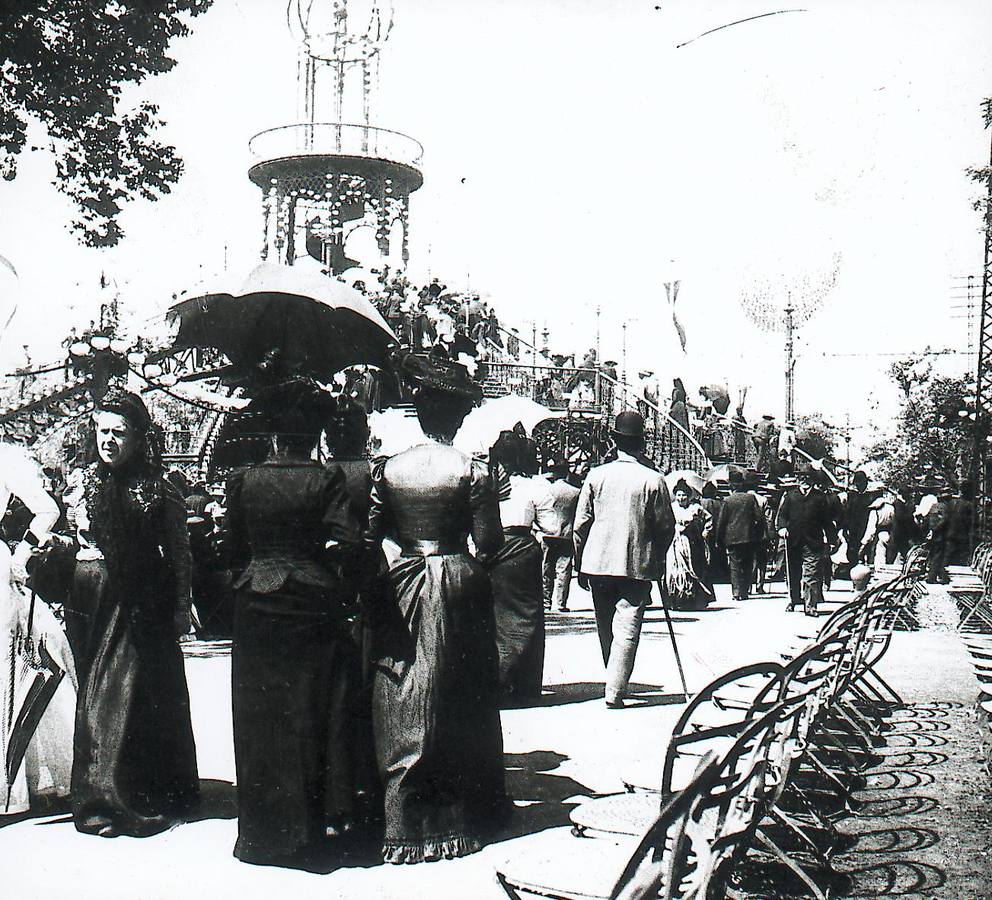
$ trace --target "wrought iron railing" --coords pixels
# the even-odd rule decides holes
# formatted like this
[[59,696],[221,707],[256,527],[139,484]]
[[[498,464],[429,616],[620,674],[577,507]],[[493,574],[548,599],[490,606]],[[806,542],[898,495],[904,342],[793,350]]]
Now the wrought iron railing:
[[255,163],[299,156],[320,155],[339,155],[380,159],[419,169],[423,156],[423,146],[415,139],[399,132],[363,124],[333,123],[300,123],[264,130],[249,140],[249,151]]
[[635,409],[645,416],[647,434],[647,454],[663,470],[691,469],[704,473],[710,466],[710,461],[699,442],[655,404],[637,396],[632,388],[596,369],[552,366],[502,362],[486,362],[483,383],[484,393],[491,398],[512,394],[528,397],[554,410],[567,410],[573,413],[601,418],[607,421],[625,409]]

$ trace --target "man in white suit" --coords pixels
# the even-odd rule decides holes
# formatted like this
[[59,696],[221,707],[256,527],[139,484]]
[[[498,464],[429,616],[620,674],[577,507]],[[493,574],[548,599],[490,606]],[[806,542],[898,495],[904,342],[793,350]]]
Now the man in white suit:
[[623,699],[633,667],[645,608],[650,602],[651,584],[663,580],[666,553],[674,534],[674,519],[669,491],[662,475],[639,460],[645,445],[643,417],[634,411],[618,414],[612,433],[617,449],[617,460],[592,468],[580,494],[574,524],[575,561],[581,586],[591,589],[603,656],[607,669],[605,698],[608,708],[623,708]]

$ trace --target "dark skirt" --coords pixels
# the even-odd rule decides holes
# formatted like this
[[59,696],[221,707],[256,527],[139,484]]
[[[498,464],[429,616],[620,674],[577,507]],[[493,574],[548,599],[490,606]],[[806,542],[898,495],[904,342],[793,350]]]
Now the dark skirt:
[[498,670],[489,579],[482,567],[468,554],[399,558],[388,572],[388,587],[372,622],[374,663],[373,722],[377,759],[384,790],[385,833],[382,857],[391,863],[418,862],[459,856],[479,850],[488,834],[504,822],[507,814],[498,695]]
[[75,728],[71,797],[75,824],[79,831],[96,833],[108,827],[119,833],[141,836],[165,829],[198,801],[199,784],[187,686],[182,655],[172,621],[141,626],[128,614],[135,602],[126,603],[112,584],[103,561],[77,562],[69,608],[70,634],[79,682]]
[[[359,651],[341,616],[302,612],[301,594],[313,595],[315,589],[288,583],[279,594],[260,595],[242,590],[237,599],[232,647],[232,700],[239,817],[238,839],[233,853],[242,861],[265,864],[287,864],[325,848],[328,827],[350,822],[354,815],[356,751],[371,752],[368,742],[355,741],[350,726],[353,700],[359,695]],[[285,594],[298,611],[296,615],[279,611],[279,599]]]
[[539,697],[542,691],[545,642],[542,573],[542,556],[540,546],[532,536],[508,533],[502,547],[488,562],[492,584],[499,663],[499,684],[504,696],[521,699]]

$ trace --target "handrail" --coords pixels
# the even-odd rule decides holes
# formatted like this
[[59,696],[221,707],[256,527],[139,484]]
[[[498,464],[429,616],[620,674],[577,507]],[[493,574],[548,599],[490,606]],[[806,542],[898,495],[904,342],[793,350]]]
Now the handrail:
[[[562,367],[551,365],[531,364],[515,362],[489,361],[488,365],[531,372],[535,378],[539,372],[571,375],[586,374],[609,385],[612,393],[617,389],[632,393],[631,386],[612,377],[595,368],[585,367]],[[711,461],[700,443],[683,427],[655,403],[638,396],[634,395],[634,405],[642,403],[654,413],[658,420],[670,427],[687,442],[690,447],[704,460],[707,466],[711,466]]]
[[[667,413],[660,409],[657,404],[642,397],[635,395],[637,403],[642,403],[655,412],[660,417],[664,418],[694,446],[709,464],[709,459],[699,442],[682,426]],[[625,392],[632,391],[631,385],[600,372],[600,377],[609,383],[622,388]]]
[[[248,140],[249,153],[259,162],[293,155],[318,153],[340,154],[384,159],[416,168],[423,163],[424,146],[413,137],[394,130],[362,123],[316,122],[300,122],[274,127],[257,133]],[[288,134],[304,134],[307,146],[291,148],[279,146],[281,139]],[[334,148],[323,151],[314,147],[317,135],[328,131],[332,133]],[[276,142],[276,152],[260,150],[258,144],[267,140]],[[344,146],[343,136],[359,138],[357,146]],[[387,148],[380,150],[378,138],[384,136]],[[397,152],[388,152],[388,148],[394,148]]]

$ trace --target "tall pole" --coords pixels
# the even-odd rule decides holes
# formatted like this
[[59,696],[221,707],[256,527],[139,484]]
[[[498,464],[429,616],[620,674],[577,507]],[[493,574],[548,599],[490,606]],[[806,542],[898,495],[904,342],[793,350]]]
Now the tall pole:
[[794,329],[793,316],[794,310],[790,299],[784,311],[785,317],[785,424],[790,427],[794,418]]
[[990,147],[990,167],[985,208],[985,238],[976,384],[976,407],[974,455],[973,464],[977,470],[977,539],[984,539],[990,532],[989,510],[989,495],[991,487],[989,475],[989,447],[988,438],[992,432],[989,426],[989,417],[992,412],[992,378],[989,369],[992,358],[992,147]]
[[[622,327],[622,382],[625,389],[627,382],[627,322],[624,320]],[[626,410],[626,390],[623,389],[623,406]]]

